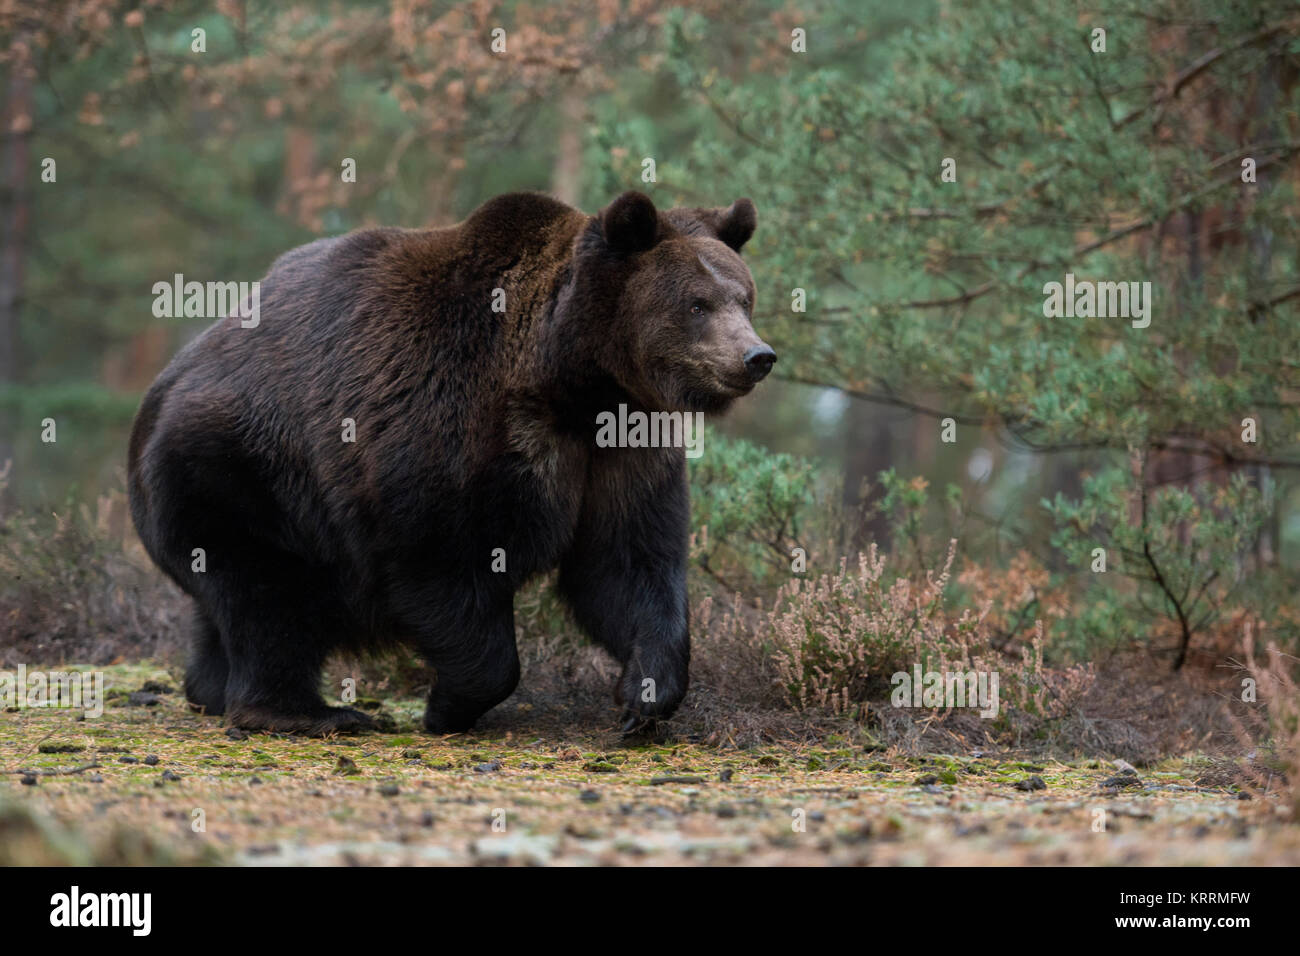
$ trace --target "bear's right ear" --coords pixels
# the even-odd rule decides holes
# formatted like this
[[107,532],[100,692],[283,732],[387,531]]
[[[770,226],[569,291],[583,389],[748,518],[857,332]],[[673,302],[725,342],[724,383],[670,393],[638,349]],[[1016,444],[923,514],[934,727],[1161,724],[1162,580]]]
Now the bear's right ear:
[[659,226],[658,213],[652,200],[644,194],[636,191],[627,191],[614,200],[602,213],[600,217],[602,232],[607,243],[622,256],[645,251],[653,247],[658,240]]

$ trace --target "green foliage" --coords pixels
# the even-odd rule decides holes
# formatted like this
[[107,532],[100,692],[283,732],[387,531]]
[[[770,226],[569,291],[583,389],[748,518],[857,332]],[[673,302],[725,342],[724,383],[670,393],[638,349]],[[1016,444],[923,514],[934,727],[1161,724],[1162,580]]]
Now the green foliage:
[[877,475],[882,494],[873,507],[886,518],[890,529],[894,555],[903,570],[921,575],[924,570],[941,564],[950,542],[959,536],[961,527],[950,520],[954,514],[960,516],[962,501],[961,489],[950,483],[944,488],[942,503],[932,499],[928,481],[921,475],[905,480],[893,467]]
[[806,555],[825,532],[829,505],[823,503],[838,498],[837,489],[814,463],[791,455],[776,453],[741,439],[732,439],[711,431],[704,455],[691,462],[689,471],[692,499],[692,525],[697,533],[694,558],[699,568],[726,581],[732,587],[751,591],[789,578],[794,548],[803,548]]
[[[1192,639],[1215,622],[1249,576],[1253,546],[1265,514],[1264,497],[1243,475],[1234,475],[1225,486],[1146,488],[1142,475],[1116,468],[1084,479],[1082,499],[1070,501],[1062,495],[1045,504],[1059,525],[1052,542],[1073,565],[1097,575],[1097,583],[1088,588],[1090,610],[1077,627],[1104,640],[1108,632],[1122,634],[1134,627],[1142,628],[1129,636],[1143,641],[1172,631],[1178,637],[1176,666],[1181,665]],[[1131,588],[1114,587],[1101,574],[1099,547],[1105,549],[1105,575],[1117,574],[1133,583]]]
[[[1149,95],[1204,48],[1241,41],[1207,70],[1223,103],[1250,103],[1274,52],[1267,41],[1247,42],[1264,24],[1285,22],[1288,2],[1112,4],[1096,19],[1109,25],[1107,53],[1092,54],[1076,5],[1065,0],[1026,5],[977,0],[921,31],[904,31],[887,44],[891,67],[865,78],[847,66],[793,54],[789,69],[762,83],[704,73],[697,52],[710,33],[690,19],[674,24],[670,38],[682,80],[730,119],[732,135],[721,140],[697,139],[692,159],[693,182],[750,190],[764,216],[753,256],[768,325],[784,358],[778,374],[867,393],[943,395],[946,409],[1005,423],[1019,439],[1037,446],[1073,444],[1121,449],[1178,436],[1185,446],[1254,455],[1293,451],[1300,428],[1295,368],[1276,359],[1300,352],[1295,300],[1263,306],[1297,286],[1295,198],[1288,178],[1261,173],[1268,202],[1246,202],[1237,155],[1283,166],[1300,148],[1294,141],[1251,151],[1244,144],[1278,142],[1268,131],[1300,117],[1295,100],[1277,103],[1277,112],[1237,114],[1245,129],[1236,143],[1223,134],[1202,138],[1186,103],[1150,104]],[[1044,285],[1070,272],[1082,278],[1153,282],[1156,303],[1151,328],[1137,330],[1122,318],[1043,319]],[[1272,253],[1263,261],[1248,241],[1222,247],[1204,263],[1144,254],[1126,239],[1226,204],[1237,208],[1240,236],[1271,236]],[[1190,50],[1151,48],[1148,21],[1174,15],[1191,25]],[[1242,450],[1230,431],[1246,413],[1265,416],[1266,447]],[[809,291],[807,314],[788,310],[793,286]],[[957,159],[957,182],[940,181],[942,158]]]
[[[1236,601],[1262,613],[1278,580],[1298,581],[1260,541],[1263,513],[1289,509],[1300,461],[1300,364],[1300,212],[1295,193],[1300,86],[1295,83],[1294,6],[1286,0],[1109,2],[1084,17],[1070,0],[1025,4],[975,0],[916,26],[885,33],[871,51],[884,66],[868,70],[833,53],[856,46],[856,36],[813,33],[814,54],[789,53],[764,76],[732,77],[700,57],[717,25],[701,16],[669,19],[668,42],[679,82],[721,119],[723,136],[696,138],[686,166],[693,189],[749,193],[762,213],[752,253],[765,334],[783,357],[775,375],[958,420],[962,429],[988,422],[1015,448],[1083,452],[1096,472],[1075,513],[1059,502],[1053,517],[1087,522],[1087,541],[1059,532],[1044,560],[1061,570],[1084,542],[1120,556],[1110,575],[1070,581],[1073,630],[1082,652],[1139,639],[1173,638],[1180,662],[1191,637],[1213,626]],[[1048,318],[1045,287],[1069,274],[1080,280],[1152,283],[1151,325],[1135,328],[1131,316]],[[912,551],[908,566],[923,567],[924,489],[889,475],[880,507],[895,513],[893,547]],[[1107,468],[1131,449],[1165,466],[1142,476],[1145,495]],[[1009,525],[1032,532],[1032,498],[1022,494]],[[1106,52],[1091,49],[1093,25],[1106,28]],[[795,287],[807,291],[807,313],[789,308]],[[1256,162],[1258,183],[1243,182],[1242,160]],[[1258,423],[1258,441],[1242,439],[1246,417]],[[945,158],[956,160],[955,182],[940,177]],[[1126,514],[1134,493],[1145,503],[1141,518]],[[993,556],[963,542],[963,554],[989,562]],[[1018,543],[1043,552],[1042,534]]]

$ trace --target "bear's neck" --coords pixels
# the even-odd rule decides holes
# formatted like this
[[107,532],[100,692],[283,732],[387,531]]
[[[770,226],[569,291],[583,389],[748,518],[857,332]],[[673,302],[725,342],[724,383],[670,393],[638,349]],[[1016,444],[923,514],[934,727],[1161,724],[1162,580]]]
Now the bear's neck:
[[[621,403],[632,409],[644,408],[642,403],[621,387],[606,370],[627,359],[620,352],[614,317],[617,291],[600,284],[579,283],[572,265],[573,255],[555,275],[545,308],[531,314],[528,328],[517,330],[523,346],[514,352],[512,375],[519,404],[533,408],[555,428],[565,433],[594,436],[596,414],[616,410]],[[581,242],[580,232],[572,241]]]

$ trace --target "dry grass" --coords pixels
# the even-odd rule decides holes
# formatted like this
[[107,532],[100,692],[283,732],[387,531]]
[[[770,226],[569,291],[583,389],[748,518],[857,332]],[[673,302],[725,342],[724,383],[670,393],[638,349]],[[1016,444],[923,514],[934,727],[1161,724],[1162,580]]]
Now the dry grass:
[[12,514],[0,521],[0,666],[15,667],[18,662],[52,664],[67,662],[102,664],[121,659],[174,656],[181,650],[183,625],[189,612],[185,596],[153,566],[131,527],[125,494],[117,492],[99,496],[92,506],[84,505],[48,515]]
[[1254,628],[1248,625],[1242,642],[1244,658],[1242,669],[1253,684],[1250,694],[1242,687],[1243,714],[1235,723],[1238,740],[1247,753],[1239,762],[1241,773],[1261,793],[1282,793],[1293,820],[1300,820],[1300,686],[1295,675],[1300,671],[1300,659],[1284,654],[1273,641],[1267,644],[1262,659],[1256,656]]

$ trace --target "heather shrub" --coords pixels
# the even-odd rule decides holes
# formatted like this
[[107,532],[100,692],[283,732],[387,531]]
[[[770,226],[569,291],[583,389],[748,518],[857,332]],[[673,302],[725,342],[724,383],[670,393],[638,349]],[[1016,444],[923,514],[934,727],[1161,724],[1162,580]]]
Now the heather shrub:
[[1065,618],[1070,607],[1067,595],[1053,584],[1050,571],[1026,550],[1014,554],[1005,567],[968,561],[956,578],[971,606],[989,608],[984,618],[995,647],[1008,648],[1014,643],[1029,641],[1036,629],[1036,622],[1044,620],[1058,621]]
[[919,582],[901,577],[886,585],[885,560],[872,545],[868,552],[859,555],[855,567],[843,558],[838,571],[806,581],[794,578],[778,594],[776,608],[766,621],[779,679],[788,704],[801,708],[815,706],[843,713],[854,703],[865,700],[873,680],[877,686],[897,670],[910,670],[914,661],[923,667],[958,652],[963,638],[969,638],[980,628],[981,619],[967,610],[953,623],[944,614],[944,592],[948,586],[955,544],[938,576],[929,571]]
[[1300,680],[1300,660],[1281,651],[1275,642],[1269,640],[1262,658],[1256,656],[1254,629],[1248,621],[1244,630],[1242,671],[1250,683],[1243,679],[1242,698],[1245,705],[1244,716],[1235,722],[1239,743],[1250,752],[1241,762],[1242,771],[1247,780],[1263,792],[1283,790],[1292,819],[1300,819]]
[[911,672],[918,666],[922,671],[998,673],[1001,700],[1022,712],[1042,719],[1063,716],[1093,682],[1090,666],[1051,670],[1044,663],[1045,628],[1039,620],[1033,639],[1008,650],[994,644],[998,634],[987,623],[991,602],[980,608],[958,608],[948,595],[957,545],[951,541],[943,565],[917,576],[886,576],[887,561],[873,546],[853,563],[843,558],[837,571],[807,579],[794,578],[778,590],[774,603],[766,612],[748,613],[738,600],[714,627],[733,646],[748,644],[751,656],[757,648],[770,659],[770,676],[785,707],[841,714],[862,714],[862,703],[883,704],[890,697],[891,675]]
[[178,651],[186,608],[182,593],[153,567],[130,526],[125,493],[116,491],[98,496],[92,504],[68,503],[62,511],[44,514],[13,510],[0,521],[0,665],[18,661],[104,663],[129,653],[132,657],[168,656]]

